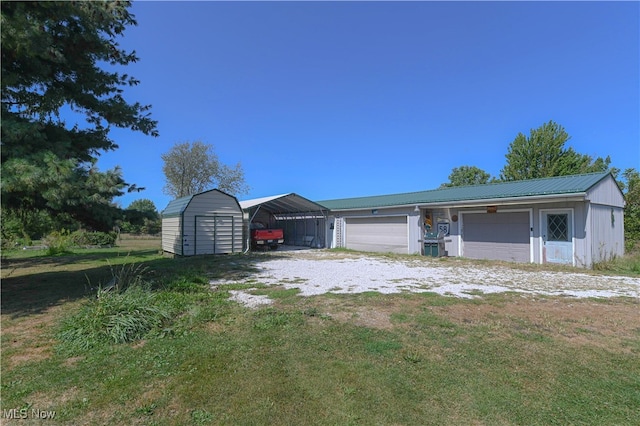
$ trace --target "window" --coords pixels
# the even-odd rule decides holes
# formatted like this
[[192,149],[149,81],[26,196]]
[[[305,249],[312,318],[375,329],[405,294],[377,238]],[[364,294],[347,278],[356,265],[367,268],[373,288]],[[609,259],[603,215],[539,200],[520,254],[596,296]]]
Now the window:
[[568,214],[547,214],[547,229],[548,241],[560,241],[567,242],[569,241],[568,236]]

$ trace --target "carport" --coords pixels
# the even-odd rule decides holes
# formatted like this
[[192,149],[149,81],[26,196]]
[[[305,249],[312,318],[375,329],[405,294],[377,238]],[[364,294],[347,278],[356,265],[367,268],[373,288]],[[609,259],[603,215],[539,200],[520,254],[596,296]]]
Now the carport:
[[285,194],[242,201],[240,205],[244,213],[247,247],[249,247],[249,230],[252,223],[259,222],[270,228],[280,228],[284,230],[285,244],[289,245],[322,248],[326,246],[326,227],[327,209],[320,205],[294,193]]

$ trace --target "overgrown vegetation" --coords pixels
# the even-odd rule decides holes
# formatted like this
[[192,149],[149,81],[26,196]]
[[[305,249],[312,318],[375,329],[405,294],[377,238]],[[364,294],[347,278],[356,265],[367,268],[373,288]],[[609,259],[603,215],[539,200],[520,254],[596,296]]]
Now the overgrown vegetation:
[[65,320],[58,336],[64,346],[73,352],[82,353],[87,350],[103,344],[116,343],[126,343],[145,338],[149,332],[161,330],[163,324],[170,319],[172,313],[167,307],[160,303],[156,293],[141,285],[134,285],[121,292],[99,289],[95,298],[90,300],[78,313]]
[[[640,353],[636,300],[620,299],[600,300],[535,297],[501,294],[467,300],[428,294],[367,294],[299,297],[296,291],[256,283],[208,288],[211,277],[231,279],[253,273],[261,261],[281,253],[165,259],[157,254],[157,240],[124,240],[120,248],[89,250],[62,257],[8,257],[2,266],[2,408],[22,407],[56,411],[55,420],[62,424],[88,424],[127,423],[163,425],[200,424],[638,424]],[[249,289],[274,299],[273,305],[252,311],[228,300],[230,289]]]
[[80,230],[74,232],[70,232],[66,230],[55,231],[46,236],[41,242],[46,249],[48,255],[53,256],[68,253],[74,248],[93,246],[102,247],[115,245],[117,234],[114,232],[91,232]]
[[[115,343],[130,343],[148,337],[163,337],[174,334],[178,328],[195,324],[194,318],[203,318],[203,312],[213,308],[221,303],[215,303],[216,295],[209,291],[207,281],[200,276],[182,275],[164,282],[154,282],[153,275],[146,264],[129,262],[114,266],[110,265],[111,279],[104,285],[100,284],[97,289],[91,288],[91,294],[86,302],[77,313],[65,319],[57,336],[61,342],[60,348],[67,353],[80,353],[104,344]],[[211,306],[202,306],[210,302]]]
[[[34,241],[40,241],[52,250],[50,254],[57,254],[67,252],[74,247],[99,246],[114,245],[118,234],[114,231],[104,232],[90,231],[81,227],[81,223],[66,215],[58,215],[42,210],[35,210],[31,211],[10,209],[4,209],[2,213],[1,230],[1,241],[3,250],[32,245]],[[153,203],[149,200],[135,200],[122,214],[117,222],[119,230],[123,233],[153,235],[159,234],[161,230],[161,219]]]
[[632,245],[631,252],[622,257],[616,257],[605,261],[594,263],[593,268],[596,271],[602,271],[611,272],[619,274],[640,276],[640,247],[636,247]]

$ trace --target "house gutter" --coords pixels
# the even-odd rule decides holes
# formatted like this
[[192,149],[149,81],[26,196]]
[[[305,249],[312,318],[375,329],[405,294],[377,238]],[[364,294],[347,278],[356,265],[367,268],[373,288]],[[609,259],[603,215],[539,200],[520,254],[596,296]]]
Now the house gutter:
[[331,212],[335,212],[359,210],[367,210],[372,208],[379,209],[386,209],[418,206],[419,207],[444,207],[453,208],[476,207],[480,207],[489,205],[494,206],[516,205],[525,203],[532,204],[539,204],[551,201],[564,202],[569,202],[584,201],[586,198],[586,191],[579,193],[574,193],[559,195],[524,196],[511,198],[498,198],[474,200],[462,201],[449,201],[425,203],[416,202],[404,204],[377,206],[373,205],[360,207],[337,209],[330,209]]
[[445,202],[424,204],[424,206],[445,206],[453,208],[472,207],[477,207],[491,205],[502,206],[511,205],[532,204],[539,204],[546,203],[550,201],[559,202],[568,202],[585,201],[586,193],[580,194],[572,194],[559,197],[555,195],[533,197],[521,197],[505,199],[500,198],[496,199],[477,200],[465,202],[460,202],[453,204]]

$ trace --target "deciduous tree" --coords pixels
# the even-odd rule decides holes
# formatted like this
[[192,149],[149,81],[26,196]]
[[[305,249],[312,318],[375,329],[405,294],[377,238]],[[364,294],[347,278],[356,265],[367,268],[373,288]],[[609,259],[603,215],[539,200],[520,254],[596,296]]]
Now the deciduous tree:
[[506,156],[506,164],[499,175],[501,180],[509,181],[568,175],[604,171],[608,169],[610,162],[610,158],[603,159],[599,157],[595,160],[590,156],[577,153],[572,147],[564,148],[570,137],[563,127],[552,121],[550,121],[535,129],[531,129],[529,137],[520,132],[509,146]]
[[485,184],[488,183],[491,177],[490,174],[475,166],[465,166],[453,168],[451,173],[449,176],[449,182],[441,184],[441,188],[449,187],[473,185]]
[[123,232],[139,234],[140,233],[149,233],[154,234],[160,231],[161,225],[160,216],[153,202],[148,199],[140,199],[132,202],[124,211],[124,219],[121,224],[121,228]]
[[624,215],[625,238],[627,242],[627,247],[632,248],[640,242],[640,172],[633,168],[629,168],[622,173],[623,181],[623,190],[625,194],[625,203],[626,203]]
[[233,168],[220,163],[212,145],[198,141],[177,143],[166,153],[161,156],[164,162],[163,169],[166,181],[164,192],[168,195],[178,198],[201,192],[207,189],[217,188],[232,195],[237,195],[249,192],[244,177],[244,172],[240,163]]

